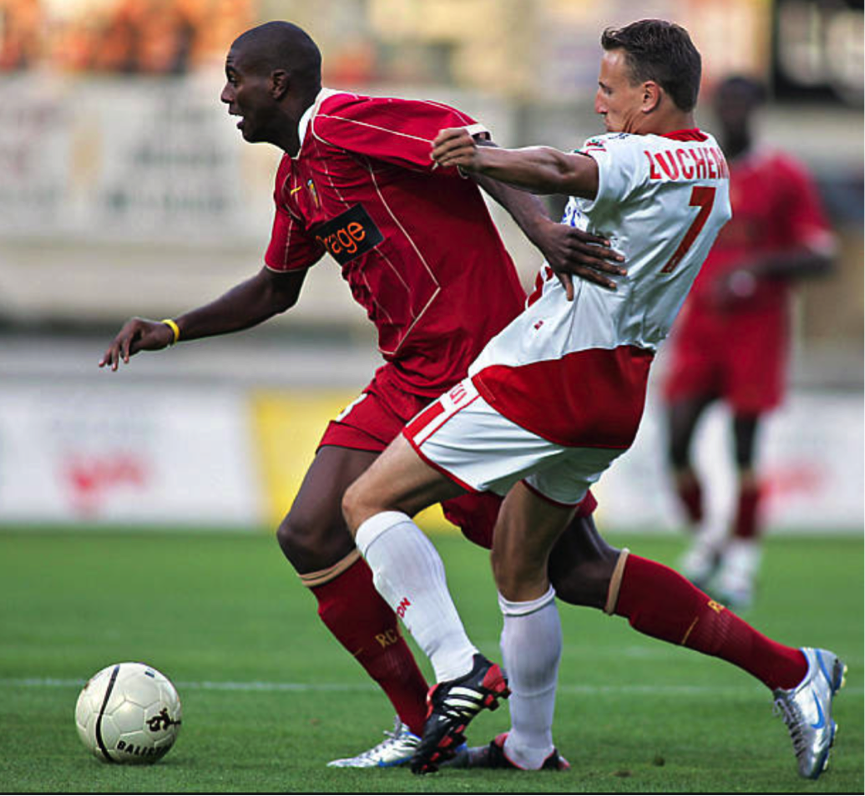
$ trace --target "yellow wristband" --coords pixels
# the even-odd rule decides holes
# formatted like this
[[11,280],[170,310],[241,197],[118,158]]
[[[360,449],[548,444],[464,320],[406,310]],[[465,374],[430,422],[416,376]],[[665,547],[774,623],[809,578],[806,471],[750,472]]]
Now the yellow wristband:
[[169,327],[172,331],[173,335],[173,341],[169,344],[173,345],[178,342],[180,336],[180,332],[179,328],[177,324],[174,320],[170,319],[163,319],[161,322]]

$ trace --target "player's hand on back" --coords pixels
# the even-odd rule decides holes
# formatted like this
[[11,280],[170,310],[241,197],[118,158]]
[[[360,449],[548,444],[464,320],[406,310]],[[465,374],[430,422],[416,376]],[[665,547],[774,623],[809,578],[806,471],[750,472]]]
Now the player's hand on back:
[[130,357],[140,351],[147,350],[161,350],[174,342],[174,334],[172,330],[167,324],[136,317],[127,321],[116,336],[100,361],[99,367],[109,367],[113,371],[117,370],[121,361],[128,364]]
[[624,257],[610,248],[607,240],[566,224],[551,222],[542,226],[543,232],[534,234],[534,242],[542,252],[550,266],[566,291],[568,300],[572,300],[574,295],[573,275],[609,289],[616,290],[616,283],[606,275],[621,276],[627,273],[622,265]]
[[448,167],[457,166],[470,171],[477,168],[478,154],[477,142],[466,128],[448,128],[440,131],[434,140],[431,157],[437,166]]

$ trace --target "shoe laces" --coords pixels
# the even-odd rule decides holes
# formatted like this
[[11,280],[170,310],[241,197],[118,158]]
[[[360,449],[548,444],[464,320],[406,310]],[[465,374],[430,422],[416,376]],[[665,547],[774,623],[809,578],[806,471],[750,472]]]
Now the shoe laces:
[[381,753],[387,750],[392,746],[403,741],[402,722],[397,718],[393,731],[382,731],[387,738],[370,749],[357,756],[362,759],[376,758]]
[[797,702],[783,697],[779,697],[774,701],[773,714],[776,716],[781,715],[787,727],[793,743],[794,751],[797,755],[808,747],[808,741],[803,732],[804,718]]

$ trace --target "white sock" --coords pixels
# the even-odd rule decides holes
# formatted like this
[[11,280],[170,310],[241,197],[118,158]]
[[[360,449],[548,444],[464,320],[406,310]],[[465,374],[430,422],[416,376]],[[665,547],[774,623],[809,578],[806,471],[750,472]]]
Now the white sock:
[[374,515],[360,525],[356,537],[356,543],[371,569],[376,588],[401,619],[430,660],[438,682],[455,679],[468,673],[472,668],[476,647],[470,642],[448,591],[443,563],[433,544],[407,515],[401,512],[389,511]]
[[553,588],[540,598],[527,602],[511,602],[499,595],[499,604],[504,617],[501,645],[504,667],[511,690],[510,707],[512,726],[505,743],[504,749],[509,760],[522,768],[534,770],[540,768],[544,761],[553,751],[552,727],[558,668],[562,652],[562,631]]

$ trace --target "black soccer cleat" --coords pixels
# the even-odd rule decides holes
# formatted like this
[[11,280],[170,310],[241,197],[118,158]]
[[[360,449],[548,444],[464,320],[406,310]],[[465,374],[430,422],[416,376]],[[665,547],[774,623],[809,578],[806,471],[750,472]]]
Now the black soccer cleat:
[[496,710],[499,698],[507,698],[510,694],[505,676],[500,667],[479,654],[474,654],[472,671],[463,677],[437,684],[430,689],[427,697],[428,711],[422,739],[412,758],[411,769],[414,774],[423,774],[436,771],[440,763],[453,757],[458,746],[465,742],[464,732],[470,721],[483,709]]

